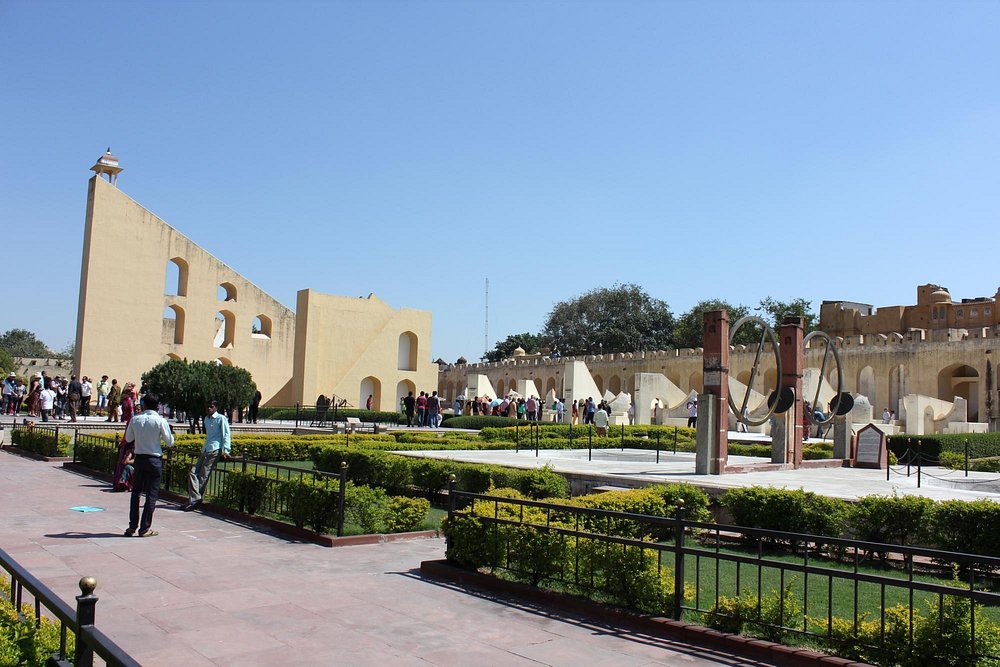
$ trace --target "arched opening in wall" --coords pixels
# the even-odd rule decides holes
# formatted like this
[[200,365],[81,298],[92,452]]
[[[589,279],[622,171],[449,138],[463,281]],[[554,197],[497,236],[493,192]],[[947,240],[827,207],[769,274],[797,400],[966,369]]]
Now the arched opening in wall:
[[505,386],[504,381],[505,380],[501,379],[497,381],[496,388],[497,396],[493,398],[502,398],[505,394]]
[[417,337],[413,332],[407,331],[399,335],[398,350],[398,370],[406,370],[413,371],[417,370],[418,348],[418,342]]
[[[909,386],[910,382],[908,369],[904,365],[900,364],[890,371],[889,380],[889,402],[888,409],[899,415],[901,411],[899,402],[910,393]],[[876,408],[875,412],[879,412]]]
[[410,393],[413,393],[416,397],[416,388],[414,383],[409,380],[402,380],[397,384],[396,393],[395,404],[402,412],[403,408],[401,401]]
[[184,340],[185,314],[184,309],[176,305],[170,305],[164,309],[163,317],[161,341],[166,344],[183,344]]
[[617,374],[612,376],[609,380],[609,390],[612,394],[616,396],[621,393],[622,389],[621,382],[621,378]]
[[599,402],[603,396],[604,390],[604,381],[601,375],[594,375],[593,379],[597,387],[599,396],[594,399]]
[[165,294],[173,296],[186,296],[188,283],[188,265],[187,261],[179,257],[174,257],[167,261],[165,283]]
[[869,403],[874,407],[878,405],[878,400],[876,396],[876,386],[874,369],[870,366],[866,366],[859,371],[858,378],[858,393],[865,396],[869,399]]
[[953,364],[940,371],[938,377],[938,398],[950,402],[957,397],[965,399],[968,404],[968,421],[972,422],[979,421],[979,399],[980,377],[978,371],[973,367],[962,364]]
[[259,314],[254,319],[251,325],[251,335],[253,338],[264,339],[270,339],[272,323],[270,318],[263,314]]
[[359,400],[357,404],[359,408],[366,408],[369,395],[372,399],[372,410],[381,410],[381,385],[380,380],[372,376],[363,379],[360,384]]
[[738,382],[744,385],[748,385],[750,381],[751,375],[751,370],[746,370],[737,374],[736,378]]
[[696,372],[691,374],[688,381],[689,387],[689,391],[693,390],[700,394],[703,392],[703,372]]
[[216,365],[229,366],[233,366],[232,362],[229,358],[225,357],[220,357],[215,360]]
[[557,393],[556,382],[555,377],[550,377],[546,380],[545,389],[545,394],[544,398],[548,398],[550,392]]
[[231,311],[225,310],[218,311],[215,316],[216,332],[213,341],[213,346],[217,348],[232,348],[233,346],[235,331],[235,316]]
[[763,385],[765,394],[769,395],[777,389],[777,370],[773,368],[765,370],[764,375],[764,381]]
[[217,293],[217,298],[219,301],[232,302],[237,302],[237,289],[231,282],[223,282],[218,286]]

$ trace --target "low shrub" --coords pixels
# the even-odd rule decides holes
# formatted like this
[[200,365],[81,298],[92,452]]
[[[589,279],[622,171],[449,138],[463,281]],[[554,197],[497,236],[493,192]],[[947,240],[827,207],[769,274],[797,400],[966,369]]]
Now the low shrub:
[[860,498],[849,507],[846,523],[849,534],[856,539],[864,541],[906,545],[911,544],[919,534],[928,514],[934,505],[934,501],[928,498],[919,496],[886,496],[868,495]]
[[481,429],[487,427],[493,427],[513,425],[518,421],[513,418],[494,416],[455,416],[443,422],[441,427],[448,428],[473,429]]
[[[0,581],[0,665],[24,667],[42,667],[48,664],[51,656],[60,650],[60,632],[59,625],[43,615],[36,618],[33,604],[23,604],[19,611],[11,601],[10,581]],[[75,650],[75,634],[68,632],[66,638],[66,653],[72,660]]]
[[729,511],[736,525],[771,530],[839,537],[843,532],[848,507],[846,501],[817,495],[811,492],[755,486],[729,490],[719,499],[719,503]]
[[781,642],[789,632],[783,628],[801,626],[801,608],[797,598],[792,592],[790,583],[783,591],[775,590],[758,598],[756,594],[748,592],[735,597],[720,596],[718,601],[709,613],[703,615],[703,621],[707,627],[720,631],[757,637],[776,642]]
[[950,452],[964,455],[967,442],[969,447],[970,458],[993,457],[1000,457],[1000,432],[990,432],[986,433],[913,435],[904,434],[888,436],[888,449],[901,460],[909,448],[920,453],[924,459],[933,461],[940,460],[942,452]]
[[66,433],[57,434],[48,430],[36,429],[16,428],[12,430],[11,439],[12,444],[24,450],[46,457],[65,457],[70,455],[72,446],[72,437]]
[[414,531],[418,529],[426,517],[430,507],[430,502],[426,499],[395,496],[390,498],[388,506],[387,531],[391,533]]
[[934,503],[924,515],[923,537],[929,543],[942,550],[993,556],[1000,556],[1000,504],[990,500],[983,499],[974,501],[948,500]]

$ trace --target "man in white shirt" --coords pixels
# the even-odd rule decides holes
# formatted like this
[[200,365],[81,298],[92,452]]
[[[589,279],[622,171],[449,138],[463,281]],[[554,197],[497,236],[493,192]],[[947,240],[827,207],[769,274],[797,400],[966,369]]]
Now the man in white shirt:
[[49,421],[49,417],[53,410],[57,393],[51,387],[47,386],[39,393],[39,408],[41,416],[41,420],[45,422]]
[[90,416],[90,403],[93,390],[93,386],[88,376],[84,376],[81,382],[81,416],[86,417]]
[[[125,440],[134,442],[134,476],[130,507],[129,526],[123,535],[131,537],[138,531],[139,537],[151,537],[157,535],[157,531],[151,529],[152,518],[159,492],[162,473],[162,446],[171,447],[175,441],[168,422],[157,412],[159,404],[158,397],[154,394],[146,394],[142,399],[143,412],[133,416],[126,427]],[[140,497],[145,492],[146,498],[140,520],[139,507]]]
[[607,433],[609,421],[609,416],[602,401],[594,415],[594,425],[597,437],[605,437]]

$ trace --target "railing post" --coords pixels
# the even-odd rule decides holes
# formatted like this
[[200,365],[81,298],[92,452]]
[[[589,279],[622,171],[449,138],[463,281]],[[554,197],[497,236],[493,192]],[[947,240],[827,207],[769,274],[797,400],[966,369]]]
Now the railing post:
[[673,441],[673,454],[677,455],[677,441],[678,427],[674,426]]
[[625,433],[624,424],[625,423],[621,424],[621,450],[623,453],[624,449],[624,435]]
[[540,426],[536,423],[534,424],[535,440],[535,449],[536,459],[539,455],[540,439]]
[[659,464],[660,454],[660,433],[658,430],[656,433],[656,463]]
[[921,488],[922,457],[922,451],[921,442],[923,441],[918,439],[917,466],[917,488]]
[[77,462],[77,446],[79,439],[79,431],[78,429],[74,431],[73,450],[73,456],[72,461],[75,465]]
[[300,418],[300,403],[297,402],[295,406],[295,426],[296,430],[299,426]]
[[55,428],[55,433],[53,447],[53,455],[58,457],[59,435],[59,428],[58,424]]
[[592,461],[592,438],[593,436],[592,425],[588,425],[588,461]]
[[965,476],[968,477],[969,469],[969,440],[965,438],[965,444],[964,448],[965,452]]
[[[239,510],[241,513],[245,512],[247,488],[245,477],[244,477],[238,486],[241,490],[239,494]],[[241,472],[245,474],[247,472],[248,464],[248,453],[246,449],[243,449],[241,457]]]
[[165,485],[168,491],[171,489],[172,471],[173,466],[171,465],[172,459],[172,448],[166,448],[166,452],[165,454],[166,460],[166,464]]
[[455,499],[454,492],[456,488],[456,481],[457,479],[455,474],[450,474],[448,480],[448,505],[449,519],[455,510]]
[[675,540],[674,591],[673,618],[677,621],[681,620],[683,612],[685,574],[684,569],[684,526],[685,500],[681,497],[677,502],[675,513],[674,540]]
[[[82,577],[78,583],[82,594],[76,597],[77,604],[76,613],[76,622],[78,630],[85,626],[93,626],[95,622],[97,597],[93,593],[96,587],[96,580],[92,577]],[[74,661],[74,667],[93,667],[94,652],[78,633]]]
[[913,456],[912,453],[912,438],[908,438],[907,441],[908,445],[907,446],[907,477],[909,478],[911,474],[911,464]]
[[519,453],[519,421],[515,421],[515,453]]
[[344,528],[344,520],[346,493],[347,473],[347,463],[343,460],[340,467],[339,486],[338,511],[336,533],[338,537],[343,536]]

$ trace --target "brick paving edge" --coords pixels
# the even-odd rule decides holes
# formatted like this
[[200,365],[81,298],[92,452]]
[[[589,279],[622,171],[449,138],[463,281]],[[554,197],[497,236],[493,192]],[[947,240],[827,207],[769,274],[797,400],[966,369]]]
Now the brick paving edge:
[[463,569],[442,560],[422,561],[420,568],[421,573],[429,577],[465,586],[483,589],[541,604],[546,607],[591,617],[607,624],[643,632],[652,635],[793,667],[873,667],[866,663],[857,662],[799,647],[793,647],[753,638],[721,632],[696,624],[659,617],[646,616],[607,606],[582,598],[539,589],[520,583],[507,581],[488,575]]

